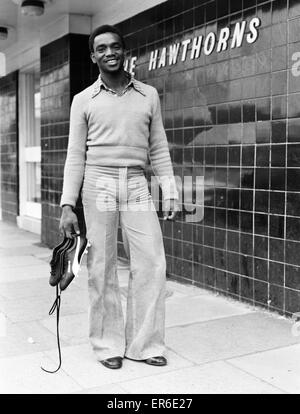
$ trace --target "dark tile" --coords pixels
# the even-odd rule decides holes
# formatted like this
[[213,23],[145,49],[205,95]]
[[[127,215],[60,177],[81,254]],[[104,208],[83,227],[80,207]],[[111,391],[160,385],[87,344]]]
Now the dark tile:
[[262,304],[266,305],[268,302],[268,284],[266,283],[255,280],[254,281],[254,302],[257,304]]
[[242,148],[242,165],[245,166],[254,166],[254,156],[255,146],[245,145]]
[[253,188],[254,186],[254,169],[252,168],[242,168],[241,171],[241,188]]
[[[298,119],[292,119],[288,120],[288,141],[291,142],[300,142],[299,130],[300,126],[300,118]],[[282,128],[283,130],[283,127]]]
[[216,288],[219,290],[226,291],[227,287],[227,281],[226,272],[221,271],[217,270],[216,271]]
[[224,229],[220,229],[216,228],[215,231],[215,247],[218,248],[222,249],[226,249],[226,230]]
[[255,120],[256,107],[255,106],[255,100],[251,101],[250,101],[243,103],[243,122],[254,122]]
[[287,147],[287,166],[290,167],[299,167],[300,165],[300,143],[298,144],[289,144]]
[[270,238],[269,241],[269,249],[270,259],[283,262],[284,260],[284,256],[285,244],[284,240],[272,238]]
[[229,157],[228,161],[230,166],[238,166],[240,165],[240,161],[241,147],[239,146],[231,146],[233,147],[229,147]]
[[269,233],[271,237],[282,238],[283,240],[284,236],[284,218],[283,216],[275,215],[270,215],[270,228]]
[[285,265],[285,286],[299,291],[300,289],[300,267],[297,266]]
[[270,162],[270,146],[268,145],[264,145],[260,146],[256,146],[256,166],[261,167],[268,167]]
[[292,314],[300,311],[300,292],[290,289],[285,288],[285,311],[290,314]]
[[268,258],[268,238],[257,235],[255,235],[254,238],[254,254],[256,257],[267,258]]
[[254,221],[255,225],[255,234],[268,235],[268,215],[266,214],[255,213]]
[[257,189],[261,189],[268,190],[270,181],[269,179],[270,169],[268,168],[256,168],[255,183],[255,188]]
[[266,260],[261,259],[257,258],[254,258],[254,278],[257,279],[265,281],[269,280],[268,279],[268,261]]
[[227,270],[231,272],[239,274],[240,272],[240,256],[238,253],[228,252],[227,253],[227,259],[226,257],[227,263]]
[[292,217],[287,217],[286,220],[286,238],[289,239],[293,240],[300,241],[300,231],[299,233],[300,227],[300,218]]
[[283,168],[272,168],[271,171],[271,185],[270,189],[274,190],[285,191],[286,189],[286,170]]
[[227,234],[227,250],[230,251],[235,252],[239,252],[239,244],[240,236],[238,232],[234,231],[228,231]]
[[293,168],[291,168],[287,170],[287,190],[290,191],[300,191],[300,170]]
[[299,209],[300,201],[300,194],[298,193],[289,193],[288,191],[287,196],[287,215],[298,216],[300,215]]
[[299,250],[300,246],[299,242],[286,240],[288,241],[285,242],[285,259],[286,263],[292,264],[295,265],[300,266],[300,259]]
[[238,275],[231,273],[228,272],[227,275],[227,291],[235,295],[238,295],[240,290],[240,278]]
[[270,213],[275,214],[284,214],[285,208],[285,193],[283,192],[270,192]]
[[241,190],[241,194],[240,195],[241,199],[240,202],[240,206],[241,210],[253,211],[253,191],[251,190]]
[[269,283],[272,284],[277,284],[275,285],[283,286],[284,282],[284,265],[285,264],[281,263],[270,261],[269,264]]
[[272,145],[271,150],[271,166],[274,167],[285,167],[286,163],[286,145]]
[[253,255],[253,234],[252,232],[249,234],[241,233],[240,238],[240,252],[248,257],[252,257]]

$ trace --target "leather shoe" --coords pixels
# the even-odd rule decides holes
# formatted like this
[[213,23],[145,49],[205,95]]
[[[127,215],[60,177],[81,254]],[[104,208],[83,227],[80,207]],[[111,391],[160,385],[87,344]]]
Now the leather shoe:
[[100,361],[105,367],[112,369],[118,369],[122,367],[122,357],[114,357],[110,358]]
[[74,277],[78,275],[80,268],[81,262],[83,257],[87,252],[87,250],[90,244],[86,238],[78,235],[74,240],[73,238],[73,244],[65,251],[64,262],[64,272],[61,278],[60,283],[60,288],[62,291],[66,289],[69,284],[70,284]]
[[156,357],[152,357],[145,360],[145,364],[146,363],[150,365],[161,366],[167,365],[167,359],[165,357],[161,356],[154,356]]

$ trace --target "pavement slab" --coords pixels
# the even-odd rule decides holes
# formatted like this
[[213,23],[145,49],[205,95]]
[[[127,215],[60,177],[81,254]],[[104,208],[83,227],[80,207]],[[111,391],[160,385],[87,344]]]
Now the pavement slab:
[[[122,369],[118,370],[112,370],[105,367],[99,362],[97,362],[89,344],[62,348],[62,358],[64,371],[74,380],[84,388],[92,388],[110,384],[114,384],[132,379],[155,375],[159,372],[167,372],[193,365],[193,364],[170,350],[168,354],[169,365],[162,367],[157,367],[148,365],[143,362],[135,361],[124,359]],[[47,351],[46,355],[52,358],[56,361],[56,355],[55,351]]]
[[300,344],[294,345],[264,352],[257,353],[239,358],[231,359],[228,362],[234,366],[283,390],[288,393],[296,394],[300,394]]
[[[28,322],[16,323],[6,320],[5,335],[0,335],[0,358],[25,355],[46,350],[56,349],[57,345],[56,336],[44,327],[38,322],[34,321]],[[62,338],[61,342],[62,346],[67,344]]]
[[166,343],[173,351],[195,363],[199,364],[236,357],[262,351],[294,344],[300,342],[300,337],[296,337],[291,334],[292,322],[282,318],[278,318],[266,313],[260,312],[253,312],[253,313],[212,320],[180,327],[168,328],[166,334]]
[[50,370],[53,362],[42,353],[38,352],[33,354],[0,359],[0,394],[32,394],[36,393],[55,394],[69,393],[83,390],[80,386],[62,370],[61,370],[55,374],[48,374],[41,370],[41,365]]
[[9,267],[1,269],[0,276],[0,295],[1,293],[1,284],[3,283],[16,282],[22,280],[29,280],[35,278],[35,279],[40,278],[45,279],[45,277],[49,278],[50,274],[49,265],[40,261],[40,264],[28,265],[23,267],[21,266],[13,267]]
[[40,259],[30,255],[20,255],[17,257],[13,256],[5,257],[0,257],[0,260],[1,274],[3,269],[20,267],[22,268],[26,268],[26,266],[32,266],[36,265],[38,266],[44,264],[44,263],[45,262]]
[[[44,275],[44,278],[21,280],[16,282],[14,281],[9,282],[0,284],[0,295],[7,299],[18,299],[34,297],[43,297],[47,298],[51,301],[55,294],[55,288],[49,285],[49,275]],[[79,287],[74,284],[70,284],[68,288],[68,294],[74,292],[78,292],[82,291]]]
[[219,297],[217,301],[215,295],[200,295],[198,296],[190,296],[175,298],[167,302],[166,311],[166,327],[178,326],[183,325],[216,319],[225,318],[232,316],[250,313],[252,310],[238,303],[231,302],[227,299]]
[[163,391],[166,394],[279,394],[283,392],[259,379],[258,379],[231,366],[225,362],[218,362],[197,366],[189,367],[165,373],[160,373],[154,376],[150,376],[136,380],[121,382],[120,385],[130,393],[143,394],[159,394]]
[[[84,313],[62,316],[60,319],[60,337],[66,344],[71,345],[76,345],[88,342],[88,316],[87,312]],[[55,335],[56,333],[56,319],[49,317],[40,321],[41,325],[49,331]]]
[[[13,322],[31,321],[44,319],[52,305],[55,298],[55,289],[52,289],[52,296],[48,295],[48,297],[42,296],[19,298],[18,300],[12,299],[5,299],[1,298],[0,303],[0,311]],[[88,301],[87,292],[77,289],[75,290],[67,290],[62,293],[61,298],[61,309],[60,311],[62,316],[72,314],[76,314],[86,312],[88,305]],[[55,314],[50,317],[55,318]]]

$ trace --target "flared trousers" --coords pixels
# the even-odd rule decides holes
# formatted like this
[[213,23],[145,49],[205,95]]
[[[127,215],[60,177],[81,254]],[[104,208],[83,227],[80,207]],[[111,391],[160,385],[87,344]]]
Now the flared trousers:
[[[157,214],[151,197],[143,170],[136,167],[108,167],[86,166],[82,191],[82,198],[88,239],[91,244],[88,250],[87,264],[88,270],[89,314],[89,335],[91,344],[98,360],[119,356],[139,360],[165,354],[164,332],[165,328],[165,293],[166,271],[165,255],[161,230]],[[130,268],[126,312],[126,321],[123,316],[117,269],[117,240],[119,223],[126,237],[129,249]]]

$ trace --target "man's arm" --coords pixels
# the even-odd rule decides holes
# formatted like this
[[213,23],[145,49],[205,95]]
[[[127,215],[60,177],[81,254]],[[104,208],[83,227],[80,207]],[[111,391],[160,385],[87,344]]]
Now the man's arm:
[[71,105],[70,118],[69,140],[68,143],[67,155],[64,170],[63,188],[60,206],[67,204],[75,207],[79,194],[83,179],[86,153],[87,123],[86,117],[84,111],[84,103],[81,97],[75,96]]
[[178,193],[171,160],[166,134],[163,125],[161,113],[161,107],[158,92],[154,89],[152,108],[152,118],[150,127],[149,150],[149,154],[153,170],[159,182],[162,189],[164,205],[164,219],[174,220],[179,210],[178,199]]
[[62,234],[68,237],[72,237],[72,234],[79,233],[79,228],[76,214],[74,213],[73,209],[76,205],[83,179],[86,153],[87,123],[83,107],[84,107],[83,102],[75,95],[71,106],[70,119],[70,128],[68,145],[66,161],[64,169],[63,190],[60,205],[62,208],[62,213],[60,223],[60,230]]

